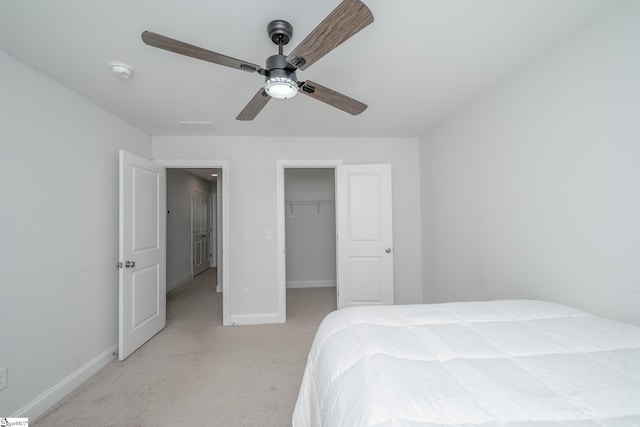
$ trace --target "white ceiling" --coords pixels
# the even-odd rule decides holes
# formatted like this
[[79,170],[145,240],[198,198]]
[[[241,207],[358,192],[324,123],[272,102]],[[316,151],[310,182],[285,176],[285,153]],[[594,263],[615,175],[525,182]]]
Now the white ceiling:
[[[140,32],[148,30],[259,65],[278,50],[267,37],[266,24],[274,19],[287,19],[294,27],[293,39],[285,49],[285,55],[339,4],[339,0],[243,0],[227,1],[205,0],[119,0],[99,1],[77,0],[1,0],[0,5],[0,48],[151,135],[376,136],[420,136],[436,122],[458,109],[619,3],[621,0],[365,0],[376,21],[308,69],[297,73],[300,80],[312,80],[366,103],[370,108],[355,117],[303,95],[287,100],[272,100],[252,123],[234,120],[263,83],[263,77],[149,47],[141,41]],[[108,64],[116,60],[133,66],[135,74],[127,81],[112,75]],[[216,129],[188,130],[178,125],[177,121],[211,121]]]

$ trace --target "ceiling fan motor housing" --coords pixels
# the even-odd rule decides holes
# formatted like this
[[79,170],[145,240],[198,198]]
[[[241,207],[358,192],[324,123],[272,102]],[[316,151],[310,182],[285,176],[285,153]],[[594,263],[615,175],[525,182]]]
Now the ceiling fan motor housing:
[[280,77],[289,78],[297,82],[297,78],[295,73],[295,69],[286,61],[286,55],[273,55],[268,58],[266,62],[266,78],[275,77]]

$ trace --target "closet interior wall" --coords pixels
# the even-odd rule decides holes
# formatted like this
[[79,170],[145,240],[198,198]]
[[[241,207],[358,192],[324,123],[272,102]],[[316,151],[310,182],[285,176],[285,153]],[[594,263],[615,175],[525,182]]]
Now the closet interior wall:
[[320,287],[336,286],[336,234],[335,211],[335,168],[286,168],[285,174],[286,284],[287,288]]

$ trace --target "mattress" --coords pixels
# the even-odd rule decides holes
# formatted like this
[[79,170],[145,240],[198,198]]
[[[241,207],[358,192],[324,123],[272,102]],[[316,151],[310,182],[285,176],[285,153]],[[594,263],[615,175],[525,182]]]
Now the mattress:
[[504,300],[500,301],[400,306],[353,307],[331,313],[321,323],[310,351],[292,421],[294,427],[343,426],[558,427],[621,427],[640,426],[640,327],[603,319],[573,308],[547,302],[526,300]]

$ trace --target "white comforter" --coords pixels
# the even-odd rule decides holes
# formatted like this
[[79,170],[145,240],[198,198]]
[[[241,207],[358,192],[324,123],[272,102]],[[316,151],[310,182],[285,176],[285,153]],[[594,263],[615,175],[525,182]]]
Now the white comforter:
[[569,307],[538,301],[513,300],[485,302],[350,308],[331,313],[320,326],[311,349],[293,418],[293,426],[395,426],[570,427],[619,427],[640,426],[640,328],[599,318]]

